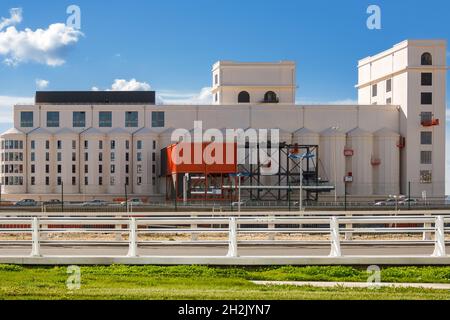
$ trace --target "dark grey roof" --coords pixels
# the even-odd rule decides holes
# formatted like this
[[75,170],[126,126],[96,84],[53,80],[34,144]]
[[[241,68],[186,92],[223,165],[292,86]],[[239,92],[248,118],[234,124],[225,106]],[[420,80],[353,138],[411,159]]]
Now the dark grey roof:
[[35,102],[37,104],[155,104],[155,91],[36,91]]

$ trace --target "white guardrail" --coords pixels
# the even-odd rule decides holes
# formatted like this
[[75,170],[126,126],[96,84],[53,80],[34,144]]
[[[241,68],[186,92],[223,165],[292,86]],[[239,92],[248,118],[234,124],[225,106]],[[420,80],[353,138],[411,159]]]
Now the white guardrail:
[[[353,216],[277,217],[273,216],[225,217],[99,217],[0,217],[0,263],[92,263],[125,263],[138,264],[142,263],[171,264],[197,263],[212,264],[345,264],[363,264],[377,262],[381,264],[450,264],[450,259],[446,252],[446,236],[450,231],[446,224],[450,223],[450,217],[441,215],[435,216]],[[329,246],[329,256],[311,257],[261,256],[247,257],[239,255],[239,247],[246,245],[262,245],[273,246],[294,245],[301,246],[316,245]],[[380,246],[395,245],[434,245],[433,255],[409,256],[343,256],[341,249],[342,245],[376,245]],[[228,254],[223,257],[192,256],[188,257],[173,256],[155,257],[139,255],[139,248],[154,245],[199,245],[228,246]],[[128,245],[128,252],[127,256],[114,256],[107,259],[103,256],[54,256],[44,255],[40,252],[43,246],[72,246],[95,246]],[[70,240],[50,239],[49,234],[115,234],[115,240],[93,240],[86,237],[81,240]],[[415,235],[420,235],[420,239],[408,240],[353,239],[355,235]],[[25,246],[31,245],[30,255],[14,256],[5,256],[1,248],[15,245]],[[158,240],[139,239],[151,234],[191,234],[190,240],[174,241],[174,239]],[[274,234],[322,236],[322,239],[282,240],[275,240]],[[227,235],[223,240],[198,240],[198,234]],[[248,240],[238,239],[240,235],[267,235],[267,240]],[[28,239],[21,240],[13,236],[28,234]],[[128,239],[123,239],[124,234]]]

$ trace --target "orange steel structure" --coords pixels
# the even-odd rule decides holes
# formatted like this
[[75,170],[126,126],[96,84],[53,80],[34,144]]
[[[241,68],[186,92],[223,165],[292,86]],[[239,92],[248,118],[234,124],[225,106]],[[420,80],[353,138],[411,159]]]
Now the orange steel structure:
[[168,199],[170,195],[178,200],[233,200],[233,190],[224,186],[236,185],[236,178],[230,174],[236,174],[238,169],[237,160],[237,143],[213,142],[205,142],[199,143],[181,142],[169,146],[162,151],[166,160],[166,168],[162,171],[166,176],[166,194]]

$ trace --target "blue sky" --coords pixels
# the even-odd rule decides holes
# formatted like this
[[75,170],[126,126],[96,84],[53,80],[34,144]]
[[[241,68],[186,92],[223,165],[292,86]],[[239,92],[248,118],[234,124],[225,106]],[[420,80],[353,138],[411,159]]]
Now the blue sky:
[[[0,128],[7,127],[11,101],[26,101],[32,97],[40,79],[41,88],[48,90],[90,90],[95,87],[101,90],[110,89],[117,79],[123,79],[127,85],[148,86],[161,93],[167,101],[202,100],[205,92],[201,89],[211,85],[210,66],[218,60],[266,61],[293,60],[297,63],[298,101],[308,103],[325,103],[356,100],[357,64],[358,59],[377,53],[405,39],[430,38],[450,39],[450,25],[448,18],[450,4],[447,0],[373,1],[351,0],[342,1],[230,0],[225,1],[195,0],[188,1],[176,0],[154,1],[132,0],[125,1],[75,0],[58,0],[23,1],[1,0],[0,5],[0,17],[10,18],[10,8],[21,8],[21,22],[9,22],[22,36],[28,27],[32,36],[37,34],[36,29],[49,30],[51,25],[67,22],[66,8],[73,3],[81,8],[81,34],[68,34],[75,38],[65,44],[56,43],[65,39],[49,34],[50,47],[33,55],[25,40],[16,44],[16,59],[3,48],[0,39]],[[370,30],[366,27],[367,7],[372,4],[380,6],[382,15],[382,30]],[[60,60],[49,62],[49,56]],[[0,32],[7,32],[5,26]],[[127,82],[136,79],[132,84]]]

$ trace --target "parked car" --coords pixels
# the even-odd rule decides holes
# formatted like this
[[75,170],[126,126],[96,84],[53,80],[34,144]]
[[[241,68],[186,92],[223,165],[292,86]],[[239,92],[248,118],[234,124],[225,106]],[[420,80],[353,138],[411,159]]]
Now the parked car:
[[407,198],[399,202],[400,205],[408,205],[408,204],[412,206],[415,205],[419,204],[418,203],[417,199],[411,198]]
[[[129,200],[128,199],[128,204],[132,206],[139,206],[144,204],[142,200],[138,198],[133,198]],[[121,204],[122,206],[126,206],[127,205],[127,201],[122,201]]]
[[45,200],[44,205],[61,205],[61,201],[58,199],[52,199],[48,201],[46,201]]
[[108,202],[104,200],[100,200],[96,199],[94,200],[88,201],[81,204],[83,206],[104,206],[108,205]]
[[391,198],[381,201],[379,201],[374,204],[376,206],[395,206],[398,200],[397,200],[393,198]]
[[19,201],[14,204],[16,206],[36,206],[37,204],[37,202],[35,200],[31,199],[24,199]]

